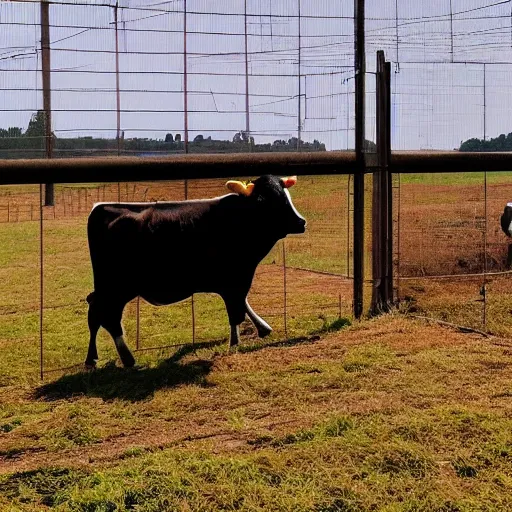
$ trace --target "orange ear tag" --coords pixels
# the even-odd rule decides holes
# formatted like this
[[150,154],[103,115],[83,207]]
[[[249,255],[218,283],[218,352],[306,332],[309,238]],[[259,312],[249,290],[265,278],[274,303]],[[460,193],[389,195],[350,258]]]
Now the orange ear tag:
[[282,181],[284,188],[289,188],[296,184],[297,182],[297,176],[292,176],[288,177],[282,178]]

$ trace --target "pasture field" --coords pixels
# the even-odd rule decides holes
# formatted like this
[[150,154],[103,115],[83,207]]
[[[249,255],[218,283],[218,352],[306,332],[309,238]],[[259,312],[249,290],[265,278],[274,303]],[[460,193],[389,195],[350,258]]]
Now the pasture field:
[[293,341],[246,346],[231,355],[215,342],[205,343],[194,352],[189,348],[178,350],[173,356],[127,371],[108,364],[92,373],[73,373],[37,386],[10,385],[0,388],[0,509],[8,511],[170,511],[178,510],[315,511],[506,511],[512,506],[511,343],[431,326],[395,314],[363,322],[336,332],[313,335]]
[[[508,173],[488,173],[486,190],[483,173],[429,174],[400,176],[400,188],[395,188],[395,274],[402,310],[508,336],[512,333],[512,318],[509,294],[510,274],[497,274],[507,271],[508,241],[500,229],[499,218],[504,205],[512,195],[512,176]],[[304,335],[337,318],[350,316],[352,299],[352,205],[351,184],[348,177],[302,177],[292,191],[296,205],[309,221],[306,235],[289,237],[284,245],[279,243],[259,268],[251,295],[252,304],[275,328],[275,339]],[[185,197],[184,182],[92,185],[57,185],[56,207],[44,209],[44,342],[43,365],[49,376],[59,376],[59,369],[81,364],[88,336],[85,297],[93,289],[86,236],[86,219],[93,202],[107,200],[179,200]],[[0,383],[23,381],[29,383],[38,379],[39,357],[39,187],[2,187],[0,196],[0,342],[9,348],[8,355],[0,360]],[[155,308],[141,302],[138,328],[136,317],[137,304],[129,304],[125,316],[125,327],[130,345],[139,348],[139,359],[148,360],[165,354],[168,346],[192,342],[192,318],[190,300],[167,308]],[[199,295],[195,297],[195,341],[204,342],[227,337],[227,322],[223,304],[218,297]],[[224,180],[189,181],[187,192],[189,198],[210,197],[225,193]],[[371,204],[368,199],[366,207],[366,306],[371,294]],[[100,355],[105,362],[116,356],[111,340],[100,330]],[[494,274],[485,278],[480,275],[485,266]],[[371,198],[371,178],[367,176],[367,197]],[[9,218],[4,217],[7,204]],[[283,271],[283,260],[289,269]]]
[[[512,336],[512,305],[510,293],[512,283],[507,260],[509,241],[501,230],[499,219],[505,205],[512,196],[512,173],[488,173],[486,189],[484,185],[484,175],[479,173],[459,173],[453,174],[401,176],[400,193],[400,235],[398,244],[400,255],[397,272],[402,278],[399,283],[399,292],[404,308],[411,306],[412,312],[507,336]],[[486,268],[489,275],[485,278],[481,275]]]
[[[227,351],[228,324],[223,304],[217,296],[195,296],[195,342],[192,346],[191,301],[159,309],[140,302],[140,326],[137,330],[135,302],[128,306],[123,323],[139,367],[129,371],[119,368],[111,339],[100,330],[98,371],[82,372],[88,339],[86,295],[93,289],[86,236],[86,217],[94,201],[184,199],[184,183],[71,186],[57,186],[57,207],[44,209],[44,382],[39,380],[39,193],[36,187],[3,187],[0,193],[0,510],[19,511],[61,510],[65,511],[268,510],[307,511],[510,511],[512,503],[511,376],[512,310],[506,260],[508,244],[498,225],[503,205],[512,199],[512,180],[509,174],[488,174],[486,194],[483,174],[401,176],[400,192],[395,188],[395,229],[401,231],[396,256],[401,310],[494,332],[503,338],[483,338],[421,323],[396,313],[348,326],[352,296],[352,199],[348,177],[301,178],[292,192],[297,208],[308,220],[308,233],[279,243],[259,268],[250,298],[253,306],[276,330],[263,342],[256,338],[250,325],[244,326],[242,345],[234,354]],[[189,182],[188,198],[224,194],[223,181]],[[371,293],[371,204],[366,205],[366,305]],[[498,275],[481,277],[484,267]],[[371,195],[371,180],[368,176],[368,199]]]

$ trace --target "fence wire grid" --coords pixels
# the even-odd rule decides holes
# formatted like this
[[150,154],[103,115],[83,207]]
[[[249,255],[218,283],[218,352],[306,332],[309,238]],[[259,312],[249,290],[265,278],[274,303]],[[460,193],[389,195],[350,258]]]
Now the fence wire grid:
[[[8,210],[0,213],[1,260],[0,275],[3,285],[0,291],[0,326],[3,342],[13,347],[0,372],[6,381],[18,377],[19,365],[12,365],[13,360],[26,360],[26,375],[32,375],[41,362],[44,376],[82,366],[88,337],[86,296],[93,288],[86,233],[87,217],[94,203],[100,201],[151,201],[195,199],[225,194],[225,180],[211,179],[153,183],[118,183],[95,185],[56,185],[54,207],[40,207],[40,187],[2,187],[0,198],[9,200]],[[352,305],[352,241],[349,227],[352,215],[352,179],[345,177],[301,177],[292,191],[295,205],[308,219],[308,232],[304,235],[290,237],[277,244],[258,269],[249,298],[254,309],[271,324],[278,339],[303,336],[322,329],[336,319],[349,317]],[[154,351],[164,354],[182,344],[198,344],[225,340],[229,332],[228,321],[223,302],[219,297],[208,294],[194,295],[193,316],[191,299],[171,306],[158,308],[136,300],[128,305],[124,315],[124,326],[128,342],[143,360]],[[38,287],[40,262],[40,229],[42,234],[43,292],[43,337],[39,346],[40,291]],[[101,362],[115,357],[115,349],[108,335],[100,330],[99,347]],[[245,342],[253,343],[258,337],[248,323],[241,331]]]
[[[355,141],[354,5],[352,1],[258,0],[143,2],[132,0],[23,2],[0,2],[0,159],[112,155],[145,156],[205,152],[309,151],[354,150]],[[400,0],[366,0],[366,152],[376,152],[375,53],[383,49],[392,65],[392,150],[459,150],[465,141],[467,147],[510,149],[512,62],[512,1],[442,0],[435,2]],[[395,291],[402,306],[411,312],[509,336],[511,326],[507,295],[509,282],[507,242],[499,229],[499,215],[512,196],[510,173],[477,173],[465,173],[463,168],[445,175],[411,174],[393,176]],[[38,187],[4,186],[0,188],[0,279],[0,340],[9,347],[0,372],[6,383],[20,378],[15,361],[26,361],[25,379],[38,367],[39,231],[43,220],[44,304],[44,371],[50,373],[80,363],[87,344],[86,297],[92,286],[85,228],[87,214],[95,201],[185,199],[184,182],[56,185],[54,206],[41,208]],[[353,258],[353,182],[350,176],[302,178],[292,192],[298,209],[308,218],[309,233],[277,245],[258,271],[251,297],[254,307],[273,324],[278,336],[298,336],[322,327],[331,319],[351,315]],[[193,320],[190,301],[163,309],[136,302],[128,307],[125,324],[130,345],[144,351],[184,343],[209,341],[226,337],[222,304],[211,296],[196,297]],[[365,210],[365,307],[371,294],[371,202],[367,198]],[[187,197],[210,197],[223,193],[223,180],[188,182]],[[49,42],[43,49],[43,7],[48,9]],[[114,357],[110,339],[100,338],[100,354]],[[366,179],[366,197],[371,198],[371,178]],[[46,65],[50,84],[42,80]]]

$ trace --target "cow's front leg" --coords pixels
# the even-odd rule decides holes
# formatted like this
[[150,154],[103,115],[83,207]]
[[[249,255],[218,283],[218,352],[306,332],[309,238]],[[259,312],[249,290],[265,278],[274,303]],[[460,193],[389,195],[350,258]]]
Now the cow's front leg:
[[268,323],[263,320],[262,318],[257,315],[251,307],[246,298],[245,305],[247,314],[257,330],[259,338],[263,338],[271,334],[272,330]]
[[230,339],[229,343],[230,347],[239,345],[240,340],[240,327],[241,326],[237,325],[230,324]]
[[96,342],[96,337],[101,324],[100,318],[100,314],[98,310],[98,304],[95,298],[94,291],[86,298],[89,303],[88,320],[88,324],[90,332],[90,340],[85,366],[89,370],[95,368],[98,357]]

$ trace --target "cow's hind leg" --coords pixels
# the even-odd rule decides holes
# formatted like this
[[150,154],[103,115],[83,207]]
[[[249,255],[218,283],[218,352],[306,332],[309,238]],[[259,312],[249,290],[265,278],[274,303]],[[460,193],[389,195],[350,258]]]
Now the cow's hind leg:
[[263,338],[269,335],[273,331],[269,324],[262,319],[262,318],[257,315],[251,307],[246,298],[245,305],[247,314],[257,330],[259,338]]
[[123,331],[121,322],[123,310],[126,303],[117,303],[113,302],[106,307],[102,314],[102,325],[109,333],[113,339],[120,358],[125,367],[133,367],[135,363],[134,358],[125,342],[123,335]]
[[98,357],[96,342],[96,336],[101,324],[97,301],[95,299],[93,291],[87,298],[87,302],[89,303],[88,318],[88,323],[90,334],[90,338],[88,351],[85,366],[88,369],[93,369],[96,365]]
[[246,310],[244,297],[231,296],[227,297],[223,297],[226,307],[230,325],[230,347],[238,345],[240,341],[240,333],[239,326],[244,321]]

